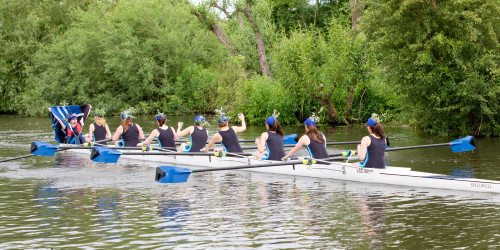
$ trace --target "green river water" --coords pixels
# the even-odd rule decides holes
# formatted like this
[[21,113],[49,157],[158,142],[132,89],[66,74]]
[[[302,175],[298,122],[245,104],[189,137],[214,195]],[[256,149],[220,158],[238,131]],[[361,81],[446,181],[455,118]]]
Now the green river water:
[[[114,164],[93,163],[85,154],[61,152],[52,157],[35,157],[0,163],[0,249],[108,249],[112,248],[135,249],[143,248],[168,249],[218,249],[249,248],[272,249],[385,249],[389,248],[420,249],[436,248],[449,249],[500,249],[500,195],[363,183],[257,173],[238,170],[192,174],[188,182],[180,184],[159,184],[154,181],[155,168],[161,163],[124,161]],[[440,174],[464,175],[500,181],[499,138],[476,138],[477,149],[469,152],[454,153],[447,147],[406,150],[386,153],[387,163],[392,166],[409,167],[415,170]],[[0,114],[0,159],[29,154],[30,143],[35,140],[55,143],[48,118],[29,118]],[[386,127],[392,147],[441,143],[458,139],[430,136],[410,128]],[[325,134],[328,141],[356,141],[366,134],[366,129],[360,126],[335,128],[319,127]],[[239,135],[240,139],[255,139],[265,130],[265,126],[251,126]],[[139,117],[134,121],[142,126],[147,135],[156,127],[154,117]],[[186,127],[192,123],[192,117],[168,117],[167,124],[177,126],[177,121],[183,121]],[[284,133],[304,134],[303,126],[284,127]],[[355,149],[355,145],[340,145],[327,148],[332,152],[348,149]],[[117,126],[120,118],[112,117],[107,120],[112,132]],[[216,129],[216,124],[209,128],[211,135]],[[89,121],[84,127],[84,132],[88,130]]]

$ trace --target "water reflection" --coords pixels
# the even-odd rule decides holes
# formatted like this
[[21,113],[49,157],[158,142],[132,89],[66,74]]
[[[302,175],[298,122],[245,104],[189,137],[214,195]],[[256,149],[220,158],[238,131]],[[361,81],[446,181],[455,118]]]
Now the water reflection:
[[386,226],[386,212],[387,202],[385,197],[380,195],[374,194],[368,194],[361,197],[359,202],[361,218],[361,222],[364,227],[363,233],[368,239],[370,249],[381,247],[385,246],[384,242],[385,242],[384,238],[383,238],[386,232],[385,228]]

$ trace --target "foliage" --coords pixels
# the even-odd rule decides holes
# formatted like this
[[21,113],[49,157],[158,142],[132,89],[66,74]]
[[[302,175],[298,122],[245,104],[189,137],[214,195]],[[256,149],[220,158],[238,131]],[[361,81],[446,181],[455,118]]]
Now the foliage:
[[0,0],[0,79],[0,112],[12,112],[18,109],[21,101],[19,97],[24,91],[26,87],[26,73],[25,69],[31,64],[33,55],[42,46],[51,42],[54,37],[64,32],[74,21],[74,17],[75,11],[86,8],[93,1],[89,0],[85,1],[78,1],[60,0],[54,1],[24,0]]
[[[279,43],[275,47],[272,55],[275,75],[278,80],[306,99],[315,99],[319,101],[327,99],[335,108],[341,114],[348,97],[348,88],[356,88],[360,84],[367,81],[370,68],[367,63],[366,56],[363,51],[363,36],[352,38],[349,27],[334,19],[324,32],[313,27],[292,31],[289,36],[283,35]],[[338,117],[338,121],[343,121],[346,117]]]
[[274,110],[280,113],[279,119],[280,123],[294,123],[298,120],[295,115],[296,105],[293,100],[290,100],[290,93],[277,82],[271,83],[269,79],[265,76],[255,76],[250,79],[245,79],[237,82],[237,87],[235,95],[235,101],[232,109],[227,113],[231,116],[236,117],[238,113],[244,113],[246,116],[246,120],[250,123],[263,123],[268,116],[272,115]]
[[59,104],[64,101],[71,103],[91,103],[95,106],[103,107],[107,112],[116,113],[124,107],[137,104],[138,110],[144,113],[152,113],[158,110],[169,113],[184,112],[188,110],[208,110],[212,108],[209,97],[214,95],[218,65],[229,55],[211,34],[203,28],[191,11],[191,7],[187,4],[175,1],[153,0],[142,1],[136,0],[127,0],[112,5],[100,2],[91,6],[88,11],[79,13],[80,17],[77,23],[62,36],[58,37],[53,44],[45,47],[36,54],[33,60],[33,66],[29,68],[28,81],[30,88],[23,96],[25,113],[34,114],[45,111],[43,107]]
[[414,121],[416,126],[432,133],[441,134],[465,135],[473,133],[477,135],[500,135],[500,126],[497,122],[500,118],[500,70],[500,24],[500,2],[485,0],[464,0],[460,1],[450,0],[441,1],[393,0],[384,1],[368,1],[366,10],[362,19],[362,27],[371,43],[371,47],[379,59],[388,83],[397,86],[397,90],[405,99],[404,111],[411,113],[410,121]]
[[347,10],[350,2],[347,0],[318,0],[314,1],[304,0],[271,0],[272,8],[272,19],[276,26],[278,32],[282,30],[288,33],[297,28],[310,26],[312,25],[320,29],[328,27],[332,17],[336,17],[349,22],[350,14]]

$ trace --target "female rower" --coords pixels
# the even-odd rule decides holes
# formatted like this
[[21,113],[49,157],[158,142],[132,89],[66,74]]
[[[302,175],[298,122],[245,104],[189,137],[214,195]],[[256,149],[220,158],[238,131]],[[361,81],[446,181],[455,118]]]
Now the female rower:
[[376,121],[378,117],[376,116],[372,118],[369,118],[366,124],[365,124],[369,133],[369,135],[362,138],[361,143],[357,147],[359,160],[364,161],[360,163],[360,167],[371,168],[385,168],[384,157],[385,152],[387,143],[386,135],[380,123]]
[[154,129],[151,133],[149,137],[142,143],[138,144],[138,146],[146,146],[150,145],[152,141],[156,138],[158,138],[159,143],[159,147],[166,148],[175,149],[176,147],[175,141],[178,140],[177,136],[173,128],[166,125],[166,117],[163,113],[159,113],[156,117],[156,120],[158,128]]
[[[68,114],[67,119],[66,117],[68,124],[69,122],[70,127],[67,127],[66,125],[58,116],[54,115],[52,116],[59,122],[61,131],[60,135],[64,134],[64,136],[66,139],[66,143],[69,144],[81,144],[85,143],[88,139],[83,138],[82,131],[82,124],[83,120],[82,118],[79,124],[78,120],[78,116],[74,113],[70,114]],[[50,108],[49,107],[49,112],[52,112]]]
[[144,135],[141,127],[137,124],[132,122],[131,119],[134,118],[131,114],[133,110],[127,110],[122,113],[121,116],[122,119],[121,124],[116,130],[112,138],[113,141],[116,141],[116,145],[118,146],[118,140],[121,138],[123,142],[123,146],[130,147],[137,146],[140,142],[140,140],[144,139]]
[[181,131],[183,123],[181,122],[178,123],[177,133],[177,137],[181,137],[190,134],[191,140],[189,145],[182,143],[179,149],[179,152],[199,152],[206,145],[209,133],[208,129],[203,128],[204,124],[205,124],[206,118],[200,115],[199,115],[194,118],[195,126],[191,126]]
[[246,126],[244,118],[244,115],[240,113],[237,117],[241,120],[242,126],[240,127],[235,126],[229,127],[228,124],[228,117],[224,114],[220,114],[218,120],[219,132],[215,134],[210,142],[203,150],[203,151],[207,152],[216,142],[220,141],[223,147],[224,151],[229,152],[235,153],[239,153],[243,152],[243,151],[239,143],[238,137],[237,137],[236,133],[242,132],[246,130]]
[[[266,119],[265,125],[268,131],[261,134],[261,139],[257,138],[255,142],[257,145],[257,151],[255,154],[255,158],[259,159],[274,160],[280,161],[285,155],[284,148],[284,141],[283,139],[284,135],[282,131],[281,126],[274,116],[271,116]],[[263,154],[267,146],[268,154]]]
[[316,120],[313,116],[306,119],[305,124],[306,133],[299,140],[296,145],[286,156],[281,159],[286,160],[295,154],[303,145],[307,146],[309,153],[311,158],[320,159],[329,158],[328,153],[326,149],[326,140],[324,136],[321,132],[317,130],[316,125]]
[[111,133],[106,121],[103,117],[104,113],[105,113],[104,110],[100,109],[96,109],[94,116],[95,122],[89,125],[89,139],[95,142],[96,141],[100,141],[109,138],[111,138]]

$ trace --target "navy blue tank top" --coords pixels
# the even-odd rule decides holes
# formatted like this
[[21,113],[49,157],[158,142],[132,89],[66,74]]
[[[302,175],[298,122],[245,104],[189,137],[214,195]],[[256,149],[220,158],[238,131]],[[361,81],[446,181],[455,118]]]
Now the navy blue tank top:
[[268,139],[266,140],[266,144],[269,151],[269,155],[268,160],[274,160],[279,161],[285,156],[284,145],[283,136],[277,133],[269,132],[268,130],[267,135],[268,133]]
[[368,160],[365,166],[365,168],[385,168],[384,160],[384,156],[386,149],[386,145],[385,138],[382,138],[378,139],[375,137],[371,135],[369,135],[371,142],[367,149],[367,154]]
[[321,143],[317,143],[319,142],[315,141],[308,136],[310,140],[310,144],[307,147],[311,158],[321,159],[328,158],[328,153],[326,149],[326,143],[323,138],[323,135],[319,133],[318,138],[319,140],[323,142]]
[[140,143],[139,136],[139,130],[135,123],[132,123],[132,124],[128,129],[127,131],[123,132],[121,136],[124,142],[124,146],[127,147],[133,147],[137,146],[138,143]]
[[158,139],[162,148],[176,148],[175,141],[173,130],[171,127],[167,127],[167,129],[156,128],[159,133]]
[[100,141],[106,139],[106,130],[105,126],[101,126],[94,122],[93,124],[94,126],[94,131],[93,133],[94,137],[94,141]]
[[191,135],[191,143],[192,143],[189,151],[187,152],[200,152],[200,150],[204,147],[205,147],[208,137],[207,133],[205,128],[201,128],[201,129],[194,125],[193,132]]
[[221,135],[222,139],[221,143],[227,152],[239,153],[243,152],[239,143],[238,137],[237,136],[234,130],[230,127],[227,131],[221,131],[217,132]]

